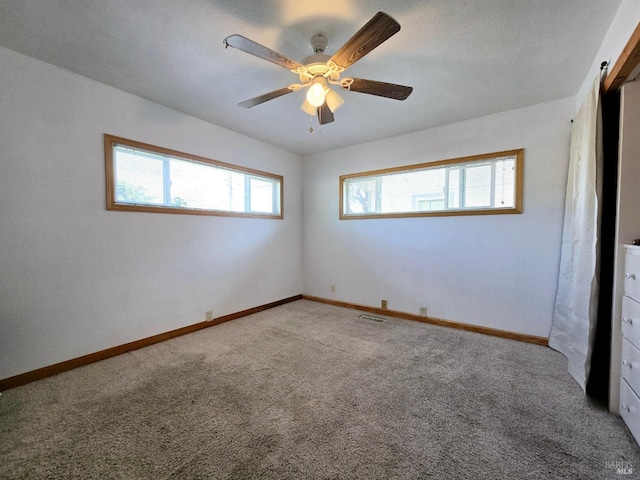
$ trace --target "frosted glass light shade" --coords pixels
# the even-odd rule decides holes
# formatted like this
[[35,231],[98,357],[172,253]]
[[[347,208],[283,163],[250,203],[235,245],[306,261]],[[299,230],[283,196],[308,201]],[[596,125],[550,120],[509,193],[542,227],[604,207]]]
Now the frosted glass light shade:
[[301,109],[306,113],[310,115],[315,115],[317,111],[317,107],[316,107],[311,104],[305,99],[301,105]]
[[325,99],[325,87],[320,83],[315,83],[309,87],[306,97],[306,100],[312,105],[316,107],[320,106],[324,103]]
[[328,92],[326,95],[325,99],[328,107],[332,113],[336,111],[344,103],[344,99],[336,92],[328,88]]

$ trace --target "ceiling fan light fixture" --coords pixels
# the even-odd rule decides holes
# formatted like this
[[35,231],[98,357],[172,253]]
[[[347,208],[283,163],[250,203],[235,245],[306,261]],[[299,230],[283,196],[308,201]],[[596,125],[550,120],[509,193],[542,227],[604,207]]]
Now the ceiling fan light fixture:
[[317,111],[317,107],[313,106],[312,104],[308,102],[306,97],[301,106],[301,110],[310,115],[316,115]]
[[[326,91],[326,87],[323,81],[316,81],[314,78],[314,83],[310,86],[307,92],[306,97],[307,102],[315,107],[319,107],[324,103],[325,99]],[[324,80],[324,79],[320,77],[320,80]]]
[[328,90],[325,97],[326,102],[329,109],[333,113],[344,104],[344,98],[338,94],[338,93],[331,89],[326,89]]

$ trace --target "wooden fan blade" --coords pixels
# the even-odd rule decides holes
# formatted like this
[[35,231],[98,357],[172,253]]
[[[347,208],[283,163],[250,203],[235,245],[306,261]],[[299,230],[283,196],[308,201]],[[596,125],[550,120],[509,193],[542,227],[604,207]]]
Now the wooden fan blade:
[[391,17],[383,12],[379,12],[344,44],[331,58],[336,64],[346,69],[396,33],[400,30],[400,25]]
[[325,102],[322,106],[318,108],[318,112],[317,113],[320,125],[331,123],[335,120],[333,114]]
[[285,86],[284,88],[264,94],[242,102],[238,104],[240,107],[249,108],[292,92],[292,90]]
[[302,66],[301,64],[282,55],[241,35],[234,34],[224,39],[224,43],[226,47],[230,46],[285,68],[292,70]]
[[347,89],[351,91],[369,94],[399,100],[404,100],[413,92],[413,87],[394,84],[377,81],[355,78],[354,77],[352,85]]

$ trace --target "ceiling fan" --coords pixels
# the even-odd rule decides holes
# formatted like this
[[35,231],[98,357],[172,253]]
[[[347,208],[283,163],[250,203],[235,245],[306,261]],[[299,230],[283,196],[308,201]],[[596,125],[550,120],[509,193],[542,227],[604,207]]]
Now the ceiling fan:
[[314,54],[307,57],[299,63],[245,37],[235,34],[225,38],[224,43],[226,47],[230,46],[288,69],[299,76],[300,82],[253,98],[240,103],[240,107],[249,108],[292,92],[309,87],[301,109],[311,115],[317,115],[321,125],[334,121],[334,112],[344,103],[344,99],[328,85],[336,85],[345,90],[380,96],[397,100],[404,100],[411,94],[413,87],[357,78],[340,77],[344,71],[400,30],[400,24],[384,12],[378,12],[332,56],[324,54],[329,41],[322,34],[314,35],[311,39],[311,46]]

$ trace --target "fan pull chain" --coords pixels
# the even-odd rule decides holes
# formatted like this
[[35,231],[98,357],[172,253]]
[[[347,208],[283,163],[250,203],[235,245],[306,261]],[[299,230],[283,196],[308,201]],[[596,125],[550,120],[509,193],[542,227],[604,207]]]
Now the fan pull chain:
[[315,130],[314,131],[313,124],[314,118],[317,118],[319,126],[318,129],[318,134],[322,135],[322,109],[317,108],[319,109],[316,109],[317,115],[309,115],[310,119],[310,125],[309,129],[308,129],[311,134],[313,134]]

